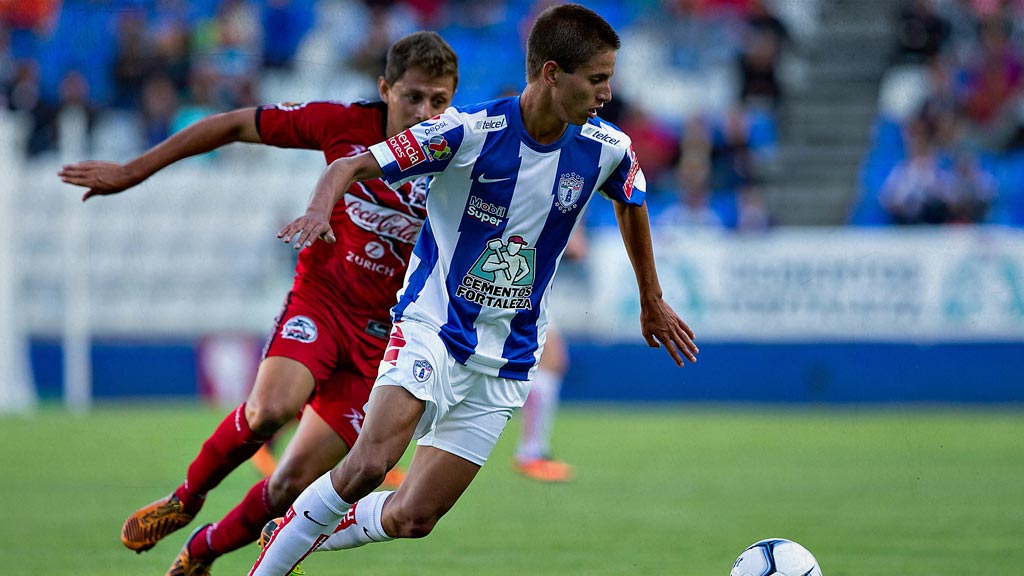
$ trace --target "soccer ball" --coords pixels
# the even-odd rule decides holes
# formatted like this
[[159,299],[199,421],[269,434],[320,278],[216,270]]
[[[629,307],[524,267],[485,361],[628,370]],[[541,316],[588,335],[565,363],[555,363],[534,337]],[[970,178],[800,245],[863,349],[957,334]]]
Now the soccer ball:
[[771,538],[756,542],[745,550],[736,560],[729,576],[822,576],[821,571],[815,558],[808,550],[796,542],[779,538]]

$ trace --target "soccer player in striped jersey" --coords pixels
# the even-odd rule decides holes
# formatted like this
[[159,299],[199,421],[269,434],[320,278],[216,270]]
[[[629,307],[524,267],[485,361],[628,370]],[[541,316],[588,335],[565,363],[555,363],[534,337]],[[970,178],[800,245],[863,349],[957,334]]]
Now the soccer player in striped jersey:
[[[138,553],[150,549],[166,536],[190,523],[203,505],[207,493],[240,464],[250,458],[275,432],[302,410],[301,420],[274,473],[254,485],[235,508],[217,523],[202,525],[188,538],[168,572],[169,576],[206,576],[215,558],[256,540],[267,521],[283,514],[302,489],[342,459],[354,444],[363,424],[363,411],[391,330],[389,315],[425,215],[425,180],[414,180],[393,189],[379,179],[354,184],[328,217],[340,236],[335,245],[322,244],[300,255],[293,286],[270,338],[248,399],[224,418],[188,467],[184,482],[170,494],[132,513],[122,528],[122,543]],[[368,147],[448,108],[458,83],[457,56],[438,34],[419,31],[398,40],[389,51],[384,75],[378,81],[382,102],[345,104],[334,102],[289,103],[236,110],[203,119],[126,164],[106,162],[84,162],[63,167],[59,175],[65,182],[89,188],[84,197],[115,194],[133,187],[169,164],[237,141],[322,151],[327,162],[364,152]]]
[[[318,182],[305,214],[283,228],[278,236],[302,249],[319,240],[336,241],[327,216],[352,182],[381,177],[393,186],[431,174],[426,217],[392,315],[394,326],[367,409],[363,430],[345,461],[313,483],[296,499],[252,568],[249,576],[285,576],[311,551],[349,549],[369,543],[426,536],[465,491],[489,455],[513,411],[523,405],[545,340],[547,291],[561,255],[588,202],[599,194],[611,199],[639,287],[641,332],[651,347],[664,347],[678,365],[697,360],[693,333],[663,299],[654,264],[645,196],[645,181],[628,136],[596,116],[607,101],[620,38],[602,17],[581,5],[567,4],[546,9],[534,22],[527,44],[527,86],[519,96],[448,111],[371,147],[369,153],[334,161]],[[413,438],[419,440],[405,479],[396,491],[374,491]]]

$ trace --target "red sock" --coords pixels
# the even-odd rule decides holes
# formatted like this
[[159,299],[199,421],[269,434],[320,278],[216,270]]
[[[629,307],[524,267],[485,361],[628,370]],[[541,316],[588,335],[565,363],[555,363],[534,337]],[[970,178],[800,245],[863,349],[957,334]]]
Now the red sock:
[[191,540],[188,545],[190,557],[194,558],[211,559],[219,555],[214,553],[209,545],[211,532],[216,526],[216,524],[210,524],[202,528]]
[[195,538],[190,545],[190,551],[193,555],[206,558],[216,557],[240,548],[257,540],[263,527],[277,515],[271,509],[268,491],[269,478],[265,478],[253,486],[241,502],[220,521],[210,527],[203,537]]
[[250,458],[268,438],[256,434],[250,429],[245,416],[245,402],[222,421],[216,430],[204,443],[199,453],[189,466],[185,482],[174,493],[182,501],[185,511],[194,514],[201,508],[207,492],[215,487],[236,467]]

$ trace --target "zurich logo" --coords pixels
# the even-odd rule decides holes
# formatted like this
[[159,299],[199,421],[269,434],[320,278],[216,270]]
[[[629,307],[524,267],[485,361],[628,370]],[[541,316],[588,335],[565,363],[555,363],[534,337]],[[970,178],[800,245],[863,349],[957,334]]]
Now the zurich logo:
[[430,363],[426,360],[416,360],[413,365],[413,375],[416,380],[423,383],[431,377],[433,369]]

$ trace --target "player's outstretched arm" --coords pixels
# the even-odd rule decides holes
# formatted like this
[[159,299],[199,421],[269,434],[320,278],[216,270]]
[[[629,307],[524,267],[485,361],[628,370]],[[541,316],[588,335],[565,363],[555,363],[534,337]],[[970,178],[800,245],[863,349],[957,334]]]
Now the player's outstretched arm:
[[694,342],[694,333],[663,298],[662,291],[656,272],[646,203],[638,206],[614,202],[615,211],[621,235],[638,283],[641,308],[641,322],[642,334],[650,347],[659,348],[662,344],[678,366],[682,366],[684,358],[693,363],[699,350]]
[[348,187],[355,182],[382,177],[383,173],[375,157],[369,151],[355,156],[342,158],[331,163],[321,175],[315,187],[304,215],[294,220],[279,231],[277,237],[288,243],[295,239],[294,249],[299,250],[309,246],[318,238],[333,244],[336,238],[329,224],[331,214],[335,205],[343,196]]
[[168,165],[185,158],[208,152],[235,141],[261,143],[255,120],[255,108],[249,107],[210,116],[199,121],[176,133],[136,158],[124,164],[100,161],[86,161],[63,166],[57,175],[66,183],[88,188],[81,200],[85,201],[92,197],[115,194],[137,185]]

